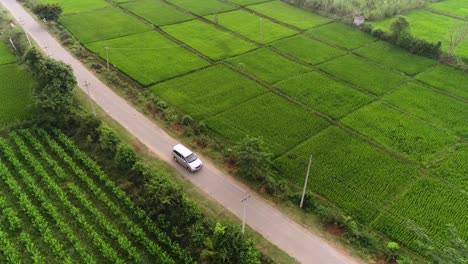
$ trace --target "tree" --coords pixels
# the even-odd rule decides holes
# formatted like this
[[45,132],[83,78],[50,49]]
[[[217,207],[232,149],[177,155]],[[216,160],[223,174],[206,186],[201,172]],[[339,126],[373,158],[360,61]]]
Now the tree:
[[73,103],[74,89],[77,83],[71,67],[64,63],[49,58],[45,58],[37,49],[32,48],[25,54],[24,59],[27,65],[32,69],[33,73],[37,80],[38,84],[34,92],[34,99],[36,107],[40,115],[40,119],[46,123],[58,125],[67,122],[69,119],[73,109]]
[[63,11],[60,5],[56,4],[57,3],[53,3],[51,4],[40,4],[36,5],[33,9],[33,11],[39,18],[44,19],[48,21],[57,21]]
[[240,174],[244,177],[251,179],[260,180],[264,180],[269,172],[271,168],[271,159],[272,155],[266,147],[264,143],[261,138],[247,136],[247,137],[240,141],[235,150],[237,157],[237,169]]
[[466,41],[468,41],[468,22],[464,22],[464,23],[453,25],[449,30],[447,41],[449,48],[448,52],[450,56],[454,57],[453,56],[455,52],[459,45]]
[[399,245],[397,242],[388,242],[386,246],[386,251],[385,253],[387,261],[391,261],[395,262],[398,259],[400,246]]
[[392,23],[390,28],[391,30],[391,38],[394,43],[400,46],[406,47],[410,46],[410,44],[413,40],[413,38],[410,31],[410,25],[405,16],[398,16]]
[[117,164],[118,167],[129,170],[132,169],[135,164],[137,160],[136,152],[135,152],[134,148],[130,146],[127,144],[120,144],[117,148],[116,153],[114,159]]

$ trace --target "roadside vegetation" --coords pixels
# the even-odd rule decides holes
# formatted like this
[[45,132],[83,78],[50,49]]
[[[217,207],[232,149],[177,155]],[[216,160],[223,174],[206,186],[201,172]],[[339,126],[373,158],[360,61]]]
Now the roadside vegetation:
[[[209,156],[275,201],[287,206],[295,206],[299,203],[309,156],[313,157],[312,173],[314,180],[309,183],[304,206],[305,213],[318,216],[324,228],[337,235],[338,239],[359,248],[361,252],[392,261],[410,261],[406,256],[420,255],[435,263],[440,259],[452,258],[453,263],[462,263],[468,238],[466,196],[466,163],[461,161],[466,156],[467,104],[466,86],[468,75],[463,71],[417,55],[437,58],[444,50],[444,45],[420,40],[418,31],[413,29],[410,19],[398,17],[387,34],[377,28],[364,27],[373,37],[326,17],[310,13],[279,1],[237,1],[246,7],[238,10],[227,2],[216,2],[216,8],[202,5],[194,7],[183,1],[170,1],[169,7],[190,16],[193,20],[167,21],[154,24],[148,14],[135,11],[139,2],[132,2],[132,13],[127,12],[127,3],[89,10],[81,15],[64,5],[64,15],[55,23],[48,24],[61,40],[80,58],[149,116],[166,125],[167,129]],[[132,21],[136,26],[109,29],[97,26],[112,21]],[[272,164],[267,168],[261,166],[255,167],[255,173],[246,173],[245,164]],[[162,39],[170,44],[164,46],[147,44],[145,39]],[[244,19],[259,27],[258,37],[251,25],[241,26]],[[244,156],[246,149],[260,157]],[[112,14],[113,19],[106,21],[103,12]],[[262,28],[267,22],[276,26]],[[106,66],[109,54],[110,70]]]

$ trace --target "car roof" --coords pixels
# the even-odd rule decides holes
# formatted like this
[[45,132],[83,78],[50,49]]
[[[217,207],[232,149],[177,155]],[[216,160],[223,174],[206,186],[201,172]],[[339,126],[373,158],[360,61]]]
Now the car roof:
[[186,157],[193,153],[192,151],[191,151],[187,148],[181,144],[178,144],[174,146],[173,149],[174,150],[181,154],[182,156]]

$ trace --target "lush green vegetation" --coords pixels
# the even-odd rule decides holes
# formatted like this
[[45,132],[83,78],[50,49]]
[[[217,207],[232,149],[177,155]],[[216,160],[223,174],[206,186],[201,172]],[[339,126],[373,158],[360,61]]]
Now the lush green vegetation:
[[366,61],[356,56],[344,56],[320,65],[319,68],[330,74],[377,95],[382,95],[404,83],[407,79],[403,75],[396,73],[382,67]]
[[194,18],[190,15],[182,12],[176,9],[165,3],[159,1],[147,0],[140,1],[126,2],[122,4],[122,7],[141,17],[155,25],[160,26],[182,22],[192,19]]
[[391,103],[406,112],[430,122],[431,123],[450,130],[457,133],[463,137],[468,137],[468,128],[466,125],[468,122],[468,108],[466,103],[441,94],[432,90],[413,83],[411,83],[404,86],[398,90],[384,97],[383,100]]
[[258,43],[265,44],[297,33],[296,31],[273,22],[267,19],[261,18],[243,10],[237,10],[235,11],[227,12],[217,15],[206,16],[207,19],[244,36]]
[[353,111],[371,100],[370,96],[366,95],[317,72],[312,72],[277,83],[275,86],[278,90],[310,107],[327,114],[337,119]]
[[279,165],[280,170],[286,172],[295,184],[302,187],[308,162],[308,158],[311,154],[313,158],[313,168],[312,173],[314,180],[309,182],[309,186],[316,192],[346,210],[347,213],[358,219],[368,222],[372,221],[379,213],[383,206],[417,177],[417,169],[411,166],[402,164],[396,159],[365,143],[344,131],[335,127],[331,127],[310,139],[278,158],[274,163]]
[[86,47],[97,54],[105,61],[109,53],[109,62],[141,84],[145,86],[180,75],[184,74],[209,65],[208,62],[193,54],[184,48],[172,42],[163,36],[155,32],[146,32],[144,33],[131,35],[87,44]]
[[[355,53],[360,55],[372,61],[393,69],[403,72],[409,75],[415,75],[426,70],[431,67],[437,64],[437,62],[433,60],[411,54],[404,50],[382,41],[380,41],[365,46],[355,51]],[[387,54],[391,54],[391,56],[387,56]]]
[[346,25],[339,23],[333,23],[325,25],[319,27],[308,30],[306,34],[318,39],[325,41],[349,50],[355,49],[375,40],[375,39],[357,29],[353,29]]
[[226,60],[226,62],[243,71],[253,75],[263,81],[271,84],[311,71],[312,69],[287,59],[268,49],[259,49],[252,52]]
[[445,13],[456,16],[463,17],[468,17],[468,1],[466,0],[446,0],[438,2],[434,3],[431,3],[428,7],[439,12]]
[[13,50],[5,44],[2,42],[0,42],[0,65],[5,64],[13,63],[16,62],[16,58],[14,54],[12,52]]
[[271,150],[277,155],[282,153],[320,131],[328,125],[324,120],[310,113],[305,112],[299,107],[283,99],[272,93],[268,93],[248,101],[206,120],[208,127],[234,142],[242,139],[247,135],[263,137],[268,144]]
[[[16,125],[21,122],[29,120],[32,116],[34,111],[34,106],[32,96],[32,94],[34,83],[31,76],[26,72],[25,68],[15,64],[10,64],[8,65],[0,65],[0,129],[11,126]],[[5,57],[10,58],[10,54]]]
[[314,14],[291,6],[281,1],[272,1],[260,4],[248,6],[248,8],[254,11],[262,14],[272,18],[278,21],[291,25],[300,29],[307,29],[321,25],[331,22],[331,20],[327,18],[320,16]]
[[424,83],[432,86],[452,94],[463,98],[468,99],[468,91],[466,88],[466,83],[468,83],[468,75],[462,71],[453,69],[453,68],[442,65],[440,65],[435,68],[423,73],[419,74],[417,77],[418,80]]
[[255,48],[254,45],[227,32],[221,30],[213,26],[198,20],[194,20],[164,27],[162,29],[174,37],[182,41],[191,47],[194,48],[200,52],[215,60],[219,60],[246,52]]
[[161,83],[151,87],[150,90],[156,95],[166,100],[181,110],[198,119],[204,119],[226,110],[268,91],[253,81],[244,78],[239,74],[224,66],[214,66],[209,68],[195,72],[195,73]]
[[209,15],[228,11],[232,10],[236,8],[235,6],[220,1],[214,0],[205,0],[201,2],[188,0],[169,0],[167,1],[186,10],[201,16]]
[[230,2],[240,5],[244,6],[249,5],[261,3],[271,1],[273,0],[231,0],[228,2]]
[[345,54],[345,52],[338,49],[332,47],[328,45],[302,35],[298,35],[293,37],[274,42],[272,46],[285,53],[298,59],[313,65],[325,62]]
[[467,162],[465,162],[468,157],[468,143],[463,143],[458,145],[453,149],[448,152],[444,157],[434,162],[433,167],[435,171],[442,181],[446,181],[466,190],[468,190],[468,178],[466,177],[468,174],[468,166]]
[[142,32],[151,30],[151,28],[135,18],[113,7],[109,7],[93,11],[67,15],[62,17],[59,21],[82,43],[87,43],[95,41],[104,40]]
[[38,4],[51,4],[56,3],[60,5],[60,6],[63,10],[63,14],[69,14],[85,12],[107,7],[110,7],[110,5],[107,1],[103,0],[82,0],[78,1],[72,0],[33,0]]
[[417,119],[408,116],[381,103],[375,103],[359,110],[343,119],[343,123],[353,128],[363,134],[379,142],[388,148],[421,162],[427,162],[436,154],[441,153],[457,142],[459,138],[452,134],[444,130],[438,129]]

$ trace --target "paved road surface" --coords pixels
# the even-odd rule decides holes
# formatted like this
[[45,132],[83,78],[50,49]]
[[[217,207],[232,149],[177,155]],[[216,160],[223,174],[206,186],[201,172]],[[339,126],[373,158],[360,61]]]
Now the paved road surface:
[[[206,159],[204,168],[199,173],[190,174],[172,161],[170,151],[177,141],[136,110],[99,80],[78,61],[74,58],[40,25],[14,0],[0,0],[1,4],[12,14],[19,23],[48,55],[55,59],[63,61],[71,66],[77,78],[80,88],[86,92],[85,82],[89,83],[89,91],[94,101],[112,117],[152,151],[162,159],[174,165],[180,173],[238,217],[242,219],[243,209],[241,202],[248,188],[224,173]],[[359,261],[330,245],[327,241],[305,229],[271,206],[259,196],[252,194],[252,198],[248,201],[247,212],[247,224],[277,246],[302,263],[336,264],[351,263],[359,263]]]

